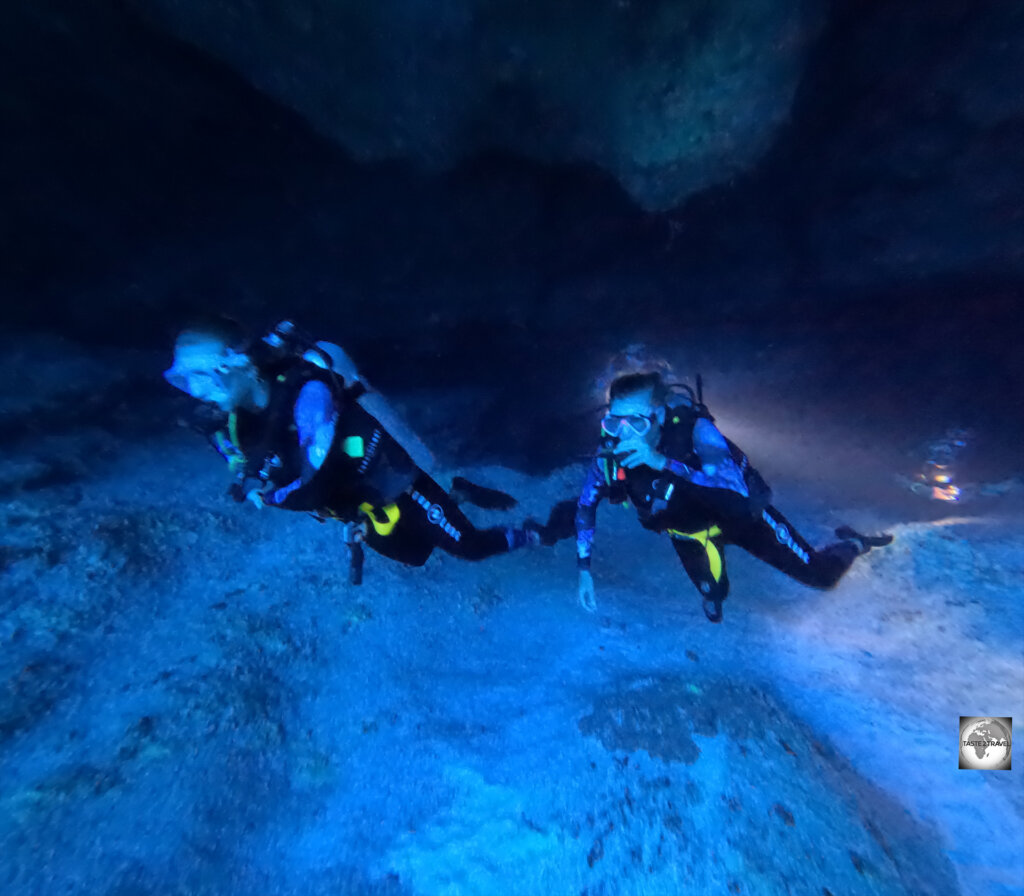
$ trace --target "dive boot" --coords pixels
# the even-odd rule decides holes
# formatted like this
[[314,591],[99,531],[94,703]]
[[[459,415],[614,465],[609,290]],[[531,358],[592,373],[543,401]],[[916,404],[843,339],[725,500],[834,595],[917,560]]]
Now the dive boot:
[[706,617],[711,623],[721,623],[723,619],[722,601],[705,597],[703,600],[703,610]]

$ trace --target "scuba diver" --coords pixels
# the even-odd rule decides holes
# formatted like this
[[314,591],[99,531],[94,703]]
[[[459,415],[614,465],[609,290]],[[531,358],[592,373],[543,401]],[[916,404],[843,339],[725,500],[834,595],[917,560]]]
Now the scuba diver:
[[608,411],[601,421],[603,444],[590,467],[579,498],[575,518],[579,576],[578,595],[582,606],[590,612],[596,608],[590,564],[598,503],[603,497],[620,504],[633,503],[642,527],[668,535],[687,574],[702,595],[704,612],[710,622],[722,622],[722,604],[729,591],[724,552],[726,544],[735,544],[805,585],[825,589],[833,587],[861,554],[892,541],[891,535],[865,536],[844,525],[835,531],[840,540],[816,551],[770,503],[771,491],[741,450],[719,432],[700,395],[699,377],[697,394],[685,386],[668,386],[659,372],[621,375],[610,383]]
[[[302,338],[292,323],[285,320],[264,338],[249,345],[227,324],[185,330],[176,339],[173,365],[163,374],[169,384],[219,411],[205,431],[209,439],[228,463],[235,476],[229,492],[236,501],[313,513],[320,518],[335,518],[345,523],[345,539],[352,551],[351,582],[361,582],[362,542],[381,554],[411,566],[422,566],[436,547],[463,559],[478,560],[531,545],[552,543],[546,527],[529,520],[520,527],[475,528],[459,508],[457,496],[444,490],[430,474],[433,462],[429,452],[358,374],[350,358],[337,345]],[[509,495],[456,478],[453,490],[477,505],[507,509],[517,503]]]

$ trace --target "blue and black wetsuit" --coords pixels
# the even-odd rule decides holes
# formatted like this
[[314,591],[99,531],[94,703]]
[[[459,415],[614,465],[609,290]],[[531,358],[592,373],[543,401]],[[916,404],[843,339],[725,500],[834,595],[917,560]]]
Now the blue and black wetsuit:
[[259,487],[266,505],[313,513],[346,521],[367,520],[365,542],[379,553],[411,566],[423,565],[435,547],[464,559],[477,560],[522,547],[527,541],[525,530],[500,527],[477,530],[446,491],[413,462],[405,450],[356,400],[359,389],[347,389],[337,376],[306,361],[297,361],[288,368],[266,378],[272,383],[269,407],[258,413],[240,411],[231,417],[228,427],[216,435],[218,447],[236,473],[235,496],[242,500],[251,487]]
[[669,459],[665,470],[657,471],[645,466],[623,469],[604,451],[590,465],[578,502],[576,514],[577,553],[579,569],[589,569],[594,538],[597,506],[602,499],[635,506],[640,523],[649,530],[668,534],[687,573],[705,599],[719,605],[730,591],[723,547],[733,543],[804,584],[825,589],[835,585],[859,553],[859,547],[845,540],[816,551],[770,503],[770,491],[742,451],[720,434],[708,413],[686,406],[668,408],[657,451]]

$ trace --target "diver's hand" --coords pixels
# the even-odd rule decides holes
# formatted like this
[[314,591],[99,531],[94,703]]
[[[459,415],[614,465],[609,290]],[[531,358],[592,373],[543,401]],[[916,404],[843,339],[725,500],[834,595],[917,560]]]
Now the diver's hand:
[[254,476],[239,477],[229,486],[228,493],[232,500],[239,504],[251,503],[258,507],[264,506],[263,495],[272,490],[272,485]]
[[256,480],[246,490],[246,499],[253,507],[262,508],[267,506],[266,497],[273,492],[273,483]]
[[667,457],[659,453],[640,437],[633,437],[620,441],[614,450],[620,466],[630,469],[645,465],[659,471],[664,469],[668,461]]
[[589,612],[594,612],[596,609],[595,590],[592,575],[589,570],[579,570],[578,594],[579,602],[582,608]]

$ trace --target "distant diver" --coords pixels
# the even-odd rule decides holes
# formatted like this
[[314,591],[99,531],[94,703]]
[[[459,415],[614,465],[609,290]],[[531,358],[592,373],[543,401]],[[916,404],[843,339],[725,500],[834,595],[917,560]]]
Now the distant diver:
[[441,487],[431,474],[433,458],[378,393],[372,392],[347,355],[337,345],[305,339],[291,322],[285,320],[264,338],[247,345],[237,328],[224,323],[185,330],[176,339],[173,365],[163,374],[169,384],[219,411],[204,431],[235,474],[229,492],[236,501],[311,513],[345,522],[345,539],[352,549],[351,581],[361,582],[362,543],[385,556],[411,566],[422,566],[436,547],[463,559],[478,560],[532,545],[553,543],[546,526],[529,520],[519,527],[476,528],[459,508],[457,495],[479,505],[507,509],[517,503],[509,496],[456,477],[452,494]]
[[662,372],[638,372],[621,375],[610,383],[608,412],[601,421],[602,445],[588,471],[575,512],[579,601],[590,612],[597,607],[590,565],[598,503],[605,497],[614,503],[634,505],[642,527],[668,536],[686,572],[702,596],[704,613],[712,623],[722,621],[722,604],[730,591],[723,547],[732,543],[804,584],[825,589],[833,587],[859,556],[892,541],[891,535],[865,536],[844,525],[835,531],[840,540],[816,551],[771,504],[771,490],[743,453],[716,428],[698,390],[667,385]]

